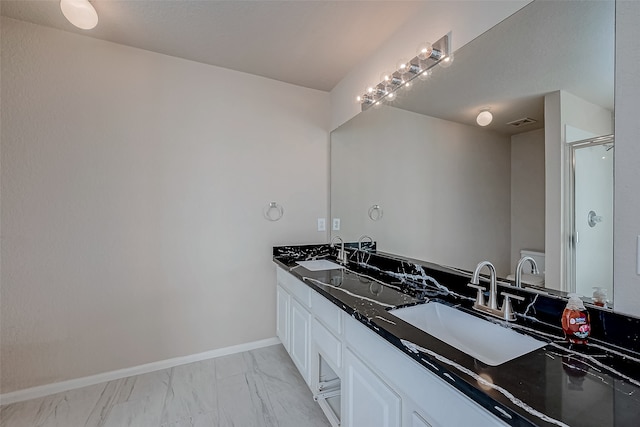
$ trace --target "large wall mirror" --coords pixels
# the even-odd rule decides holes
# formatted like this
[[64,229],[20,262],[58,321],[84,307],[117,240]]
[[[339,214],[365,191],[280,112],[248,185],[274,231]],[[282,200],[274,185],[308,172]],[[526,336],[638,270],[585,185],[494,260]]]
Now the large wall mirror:
[[[531,284],[544,282],[546,288],[592,296],[594,286],[608,289],[609,299],[613,294],[612,243],[613,237],[613,122],[615,5],[613,1],[572,2],[536,0],[454,53],[454,63],[447,68],[435,67],[428,79],[415,79],[411,88],[400,90],[394,100],[363,112],[331,133],[331,215],[341,220],[341,230],[332,232],[354,242],[362,235],[373,236],[382,251],[472,271],[480,260],[492,261],[503,279],[511,275],[521,254],[531,254],[542,262],[543,277],[530,276]],[[475,120],[482,109],[489,109],[494,119],[488,126],[480,127]]]

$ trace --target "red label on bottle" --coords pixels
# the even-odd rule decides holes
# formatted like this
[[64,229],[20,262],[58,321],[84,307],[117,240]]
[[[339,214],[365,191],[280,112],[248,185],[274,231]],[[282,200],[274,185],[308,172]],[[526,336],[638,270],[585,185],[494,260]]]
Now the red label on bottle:
[[564,309],[562,316],[562,327],[566,337],[571,343],[578,344],[585,344],[590,333],[590,321],[588,312],[578,310]]

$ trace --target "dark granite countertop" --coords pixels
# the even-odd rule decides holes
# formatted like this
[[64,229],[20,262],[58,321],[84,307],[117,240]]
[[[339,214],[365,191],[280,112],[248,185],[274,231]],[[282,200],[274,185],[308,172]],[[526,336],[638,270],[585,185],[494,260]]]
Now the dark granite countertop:
[[[274,248],[274,262],[321,294],[390,343],[507,423],[514,426],[640,426],[640,355],[637,351],[640,320],[605,311],[592,313],[593,337],[586,346],[569,345],[563,338],[560,326],[560,314],[565,302],[560,299],[515,289],[509,290],[527,298],[524,302],[513,304],[519,318],[512,324],[488,317],[471,309],[475,290],[466,288],[469,278],[468,272],[380,254],[350,250],[348,269],[310,271],[295,263],[300,259],[332,258],[333,250],[326,245],[278,247]],[[389,313],[390,309],[434,301],[443,303],[547,342],[544,347],[497,366],[487,365]]]

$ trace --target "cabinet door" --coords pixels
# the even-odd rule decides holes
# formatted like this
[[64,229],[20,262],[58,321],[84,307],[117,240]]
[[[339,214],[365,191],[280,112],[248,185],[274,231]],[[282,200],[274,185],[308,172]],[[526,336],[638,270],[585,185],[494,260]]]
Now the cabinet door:
[[413,412],[411,416],[411,427],[433,427],[428,422],[423,419],[420,415],[415,412]]
[[347,349],[345,356],[345,374],[343,391],[344,395],[343,422],[345,427],[399,427],[401,423],[400,416],[401,412],[401,398],[356,356]]
[[289,334],[289,314],[290,296],[279,284],[277,287],[277,320],[276,331],[278,337],[287,351],[289,352],[290,345]]
[[310,370],[311,366],[310,349],[310,342],[311,314],[296,300],[292,298],[290,300],[290,347],[289,352],[291,357],[307,384],[309,384],[311,376]]

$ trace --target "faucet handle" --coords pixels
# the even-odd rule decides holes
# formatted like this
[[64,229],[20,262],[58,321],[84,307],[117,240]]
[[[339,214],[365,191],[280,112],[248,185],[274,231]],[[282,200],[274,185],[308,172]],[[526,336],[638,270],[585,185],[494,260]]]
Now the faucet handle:
[[513,313],[513,308],[511,303],[511,299],[519,300],[520,301],[524,301],[525,299],[524,297],[513,294],[506,292],[500,292],[504,296],[504,300],[502,308],[502,312],[504,320],[511,321],[516,321],[516,316],[514,312]]
[[517,295],[506,292],[501,292],[501,296],[502,295],[506,298],[510,298],[521,301],[523,301],[527,298]]
[[477,292],[475,304],[477,306],[485,306],[484,297],[484,293],[487,289],[483,286],[478,284],[471,283],[468,283],[467,286],[472,288],[476,288]]

